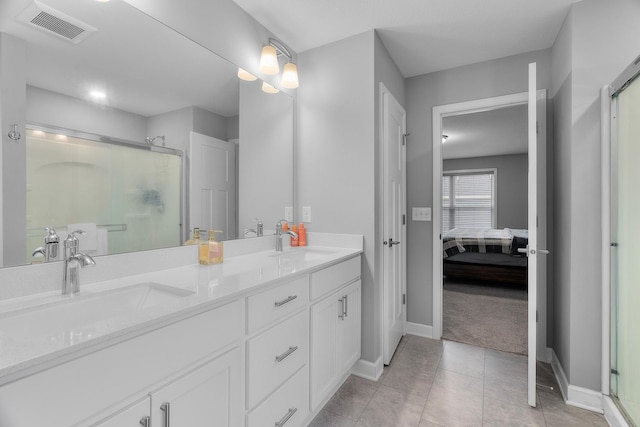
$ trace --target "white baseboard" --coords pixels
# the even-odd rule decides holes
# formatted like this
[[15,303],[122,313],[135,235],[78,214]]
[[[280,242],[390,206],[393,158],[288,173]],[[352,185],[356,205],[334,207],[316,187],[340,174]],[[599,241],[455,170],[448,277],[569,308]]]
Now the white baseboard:
[[551,364],[562,394],[566,404],[574,406],[602,414],[604,413],[603,406],[603,396],[601,392],[569,384],[568,379],[563,369],[557,356],[553,350],[552,352],[552,360]]
[[618,408],[609,396],[604,395],[602,399],[604,411],[605,418],[611,427],[629,427],[629,425],[624,417]]
[[375,362],[371,362],[361,359],[360,359],[354,364],[352,368],[351,373],[357,376],[374,381],[378,380],[382,374],[383,370],[383,361],[381,355]]
[[429,325],[417,324],[418,323],[405,322],[405,332],[409,334],[427,338],[433,338],[433,327]]

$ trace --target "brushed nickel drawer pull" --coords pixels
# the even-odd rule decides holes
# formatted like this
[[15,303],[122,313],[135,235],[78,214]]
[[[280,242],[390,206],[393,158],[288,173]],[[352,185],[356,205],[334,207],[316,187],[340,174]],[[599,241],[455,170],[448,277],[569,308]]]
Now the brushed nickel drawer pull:
[[164,420],[165,426],[163,427],[170,427],[170,403],[168,402],[163,403],[160,408],[164,413]]
[[275,427],[283,427],[286,422],[297,412],[297,408],[290,408],[287,414],[279,421],[275,423]]
[[280,355],[275,357],[276,362],[281,362],[293,353],[298,349],[298,346],[293,346],[295,347],[289,347],[289,349],[287,351]]
[[344,320],[345,307],[344,302],[344,296],[337,301],[341,303],[340,310],[340,314],[337,316],[341,319]]
[[139,423],[144,427],[150,427],[150,417],[148,416],[142,417]]
[[348,317],[348,295],[345,295],[344,298],[344,316],[347,317]]
[[279,307],[288,303],[296,299],[297,297],[297,295],[292,295],[294,296],[289,296],[285,299],[281,301],[278,301],[274,303],[276,307]]

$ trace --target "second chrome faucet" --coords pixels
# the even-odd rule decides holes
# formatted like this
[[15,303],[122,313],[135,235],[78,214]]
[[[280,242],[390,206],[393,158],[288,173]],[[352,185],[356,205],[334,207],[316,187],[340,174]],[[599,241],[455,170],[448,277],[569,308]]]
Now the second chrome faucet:
[[64,266],[62,290],[63,295],[78,293],[80,289],[79,270],[87,266],[94,266],[95,262],[92,257],[79,251],[79,240],[76,236],[76,234],[85,234],[85,232],[81,230],[77,230],[70,233],[64,241]]

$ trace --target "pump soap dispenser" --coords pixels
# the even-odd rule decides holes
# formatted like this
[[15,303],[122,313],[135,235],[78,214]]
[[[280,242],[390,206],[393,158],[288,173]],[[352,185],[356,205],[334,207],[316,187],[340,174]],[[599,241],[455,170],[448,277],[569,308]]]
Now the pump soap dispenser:
[[202,241],[200,245],[199,252],[199,263],[203,265],[211,265],[221,263],[223,262],[223,242],[219,242],[215,240],[215,233],[223,233],[219,230],[209,230],[208,235],[208,241],[206,242]]

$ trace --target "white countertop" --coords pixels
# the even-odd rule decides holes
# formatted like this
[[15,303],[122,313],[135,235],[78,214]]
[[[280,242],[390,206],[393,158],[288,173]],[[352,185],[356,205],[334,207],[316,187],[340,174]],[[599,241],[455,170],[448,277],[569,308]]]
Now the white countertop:
[[[362,249],[320,246],[310,246],[305,248],[287,248],[279,254],[272,250],[226,258],[222,264],[207,266],[195,264],[104,281],[81,286],[81,292],[72,297],[60,295],[59,290],[0,301],[0,385],[127,339],[131,338],[210,309],[257,290],[279,280],[306,274],[362,253]],[[98,316],[89,322],[80,318],[50,325],[46,317],[47,307],[58,307],[62,304],[82,304],[102,298],[106,295],[142,283],[155,283],[179,290],[187,295],[166,301],[157,302],[143,309],[132,307],[119,307],[117,315]],[[20,319],[33,319],[32,312],[38,312],[35,322]]]

